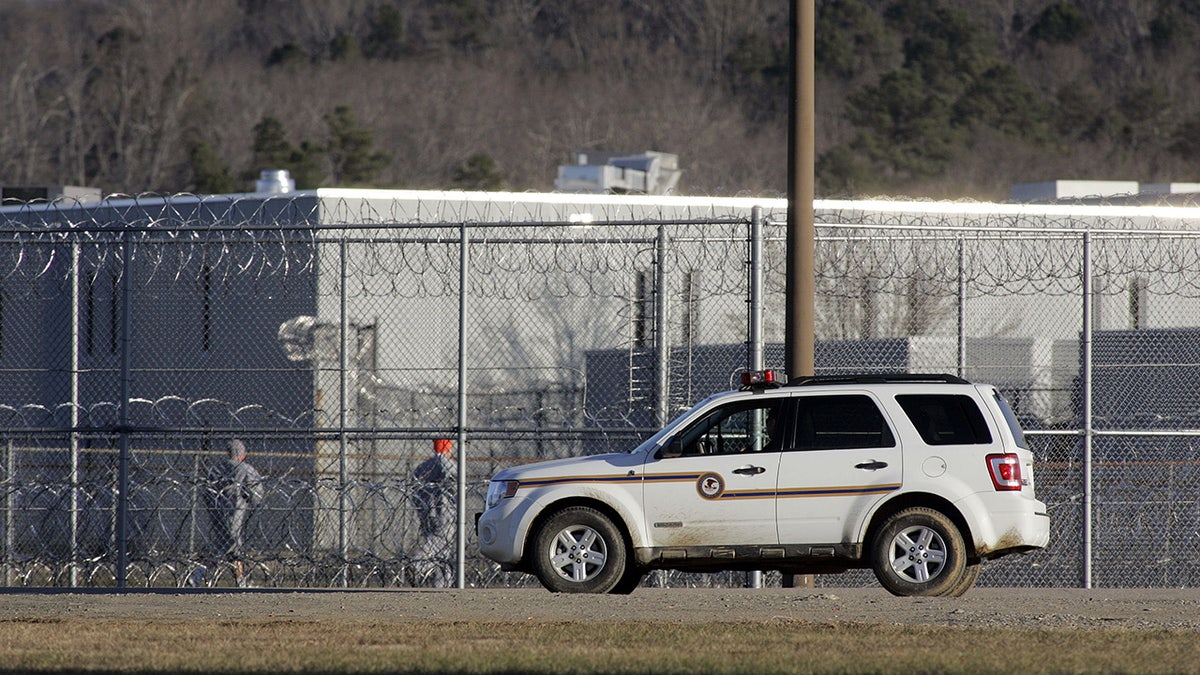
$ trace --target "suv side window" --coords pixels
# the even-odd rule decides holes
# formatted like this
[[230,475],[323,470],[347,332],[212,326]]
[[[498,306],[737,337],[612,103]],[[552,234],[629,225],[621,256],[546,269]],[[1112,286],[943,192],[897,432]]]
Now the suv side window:
[[777,451],[783,440],[784,424],[779,415],[783,399],[777,399],[765,401],[745,401],[721,407],[685,429],[667,449],[668,456],[726,455],[746,452]]
[[965,395],[939,394],[897,395],[896,399],[924,441],[930,445],[948,445],[991,444],[992,438],[981,412],[974,399]]
[[800,450],[853,449],[858,448],[893,447],[897,444],[892,432],[874,400],[867,395],[849,395],[807,396],[798,398],[796,418],[796,448]]

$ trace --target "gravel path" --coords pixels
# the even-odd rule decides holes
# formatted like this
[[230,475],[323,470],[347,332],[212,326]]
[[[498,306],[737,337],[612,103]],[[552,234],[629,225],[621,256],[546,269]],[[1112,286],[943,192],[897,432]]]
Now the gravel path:
[[135,620],[173,620],[428,621],[490,620],[495,621],[804,621],[822,623],[847,622],[944,626],[1153,630],[1172,629],[1200,631],[1200,589],[1017,589],[975,588],[962,598],[896,598],[877,588],[827,589],[677,589],[643,588],[628,596],[559,595],[530,589],[419,590],[415,589],[343,591],[310,590],[178,591],[85,592],[0,590],[0,620],[100,618]]

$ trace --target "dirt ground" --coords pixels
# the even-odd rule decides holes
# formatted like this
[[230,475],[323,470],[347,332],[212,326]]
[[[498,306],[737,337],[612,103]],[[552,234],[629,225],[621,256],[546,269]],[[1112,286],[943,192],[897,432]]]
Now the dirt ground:
[[558,595],[539,589],[413,590],[199,590],[177,591],[144,590],[124,592],[37,590],[0,589],[0,620],[107,618],[138,620],[273,620],[362,622],[419,621],[623,621],[627,620],[683,622],[800,620],[821,623],[857,622],[887,624],[984,627],[1164,630],[1200,630],[1200,589],[1030,589],[976,588],[961,598],[896,598],[879,588],[821,589],[688,589],[642,588],[627,596]]

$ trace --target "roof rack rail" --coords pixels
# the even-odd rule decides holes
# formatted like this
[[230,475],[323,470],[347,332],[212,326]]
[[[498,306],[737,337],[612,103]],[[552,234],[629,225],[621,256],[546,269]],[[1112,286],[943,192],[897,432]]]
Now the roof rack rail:
[[899,373],[865,373],[863,374],[801,377],[788,382],[787,386],[808,386],[832,384],[870,384],[923,382],[930,383],[961,384],[971,384],[967,380],[951,374]]

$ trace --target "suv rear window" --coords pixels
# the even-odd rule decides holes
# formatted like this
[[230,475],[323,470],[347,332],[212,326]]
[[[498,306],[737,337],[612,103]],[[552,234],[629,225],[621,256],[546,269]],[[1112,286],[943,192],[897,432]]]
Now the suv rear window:
[[977,403],[970,396],[946,394],[922,394],[918,395],[897,395],[896,399],[924,441],[930,445],[956,445],[991,444],[992,438]]
[[873,399],[864,395],[801,396],[797,400],[796,429],[796,447],[801,450],[818,450],[895,447],[895,438]]
[[1024,449],[1028,447],[1021,427],[1013,411],[1003,396],[998,391],[994,393],[995,401],[1000,408],[1005,419],[1011,431],[1017,446]]

